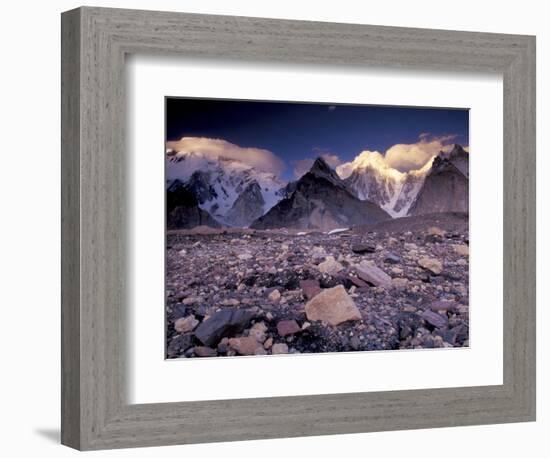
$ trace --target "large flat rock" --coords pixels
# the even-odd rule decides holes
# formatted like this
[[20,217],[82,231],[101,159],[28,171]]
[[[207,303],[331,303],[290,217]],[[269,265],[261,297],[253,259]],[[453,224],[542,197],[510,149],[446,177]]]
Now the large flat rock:
[[356,321],[361,320],[361,315],[352,298],[347,293],[342,284],[332,288],[323,290],[307,303],[305,307],[306,314],[308,319],[314,321],[322,321],[330,325],[335,326],[347,321]]

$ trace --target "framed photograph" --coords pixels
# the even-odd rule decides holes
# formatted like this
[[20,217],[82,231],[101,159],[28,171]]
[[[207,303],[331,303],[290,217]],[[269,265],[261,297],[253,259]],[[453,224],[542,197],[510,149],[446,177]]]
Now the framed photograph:
[[535,420],[535,38],[526,36],[82,7],[62,14],[62,443],[81,450],[316,435],[526,421]]

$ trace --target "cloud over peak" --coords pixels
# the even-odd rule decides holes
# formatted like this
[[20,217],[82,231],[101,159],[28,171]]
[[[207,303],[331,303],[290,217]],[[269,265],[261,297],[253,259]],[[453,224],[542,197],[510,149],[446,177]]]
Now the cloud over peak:
[[456,138],[456,135],[450,135],[434,137],[427,133],[422,133],[419,137],[419,142],[408,144],[398,144],[394,145],[387,150],[385,156],[385,161],[387,165],[400,171],[405,172],[422,168],[427,162],[442,151],[446,152],[451,150],[453,145],[451,142]]
[[235,160],[253,167],[258,170],[272,173],[278,176],[282,174],[286,167],[285,162],[272,152],[266,149],[251,147],[244,147],[234,144],[222,139],[216,139],[204,137],[184,137],[177,141],[168,141],[165,149],[174,151],[178,154],[182,154],[199,153],[210,159],[226,158]]

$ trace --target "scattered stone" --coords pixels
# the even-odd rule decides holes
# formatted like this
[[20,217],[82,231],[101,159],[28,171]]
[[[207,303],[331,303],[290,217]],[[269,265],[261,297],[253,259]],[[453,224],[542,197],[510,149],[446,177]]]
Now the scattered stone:
[[170,358],[174,358],[179,357],[184,355],[186,351],[191,345],[192,339],[191,335],[184,335],[178,334],[169,340],[167,347],[167,356]]
[[192,296],[194,297],[188,297],[182,300],[181,303],[184,305],[188,305],[199,304],[203,302],[203,299],[200,297]]
[[239,254],[238,257],[239,260],[243,260],[244,261],[252,259],[253,256],[251,254],[247,253],[241,253],[243,254]]
[[392,279],[392,283],[393,287],[400,289],[403,289],[407,287],[409,282],[408,283],[408,279],[399,277]]
[[441,274],[441,273],[443,269],[442,263],[438,260],[433,258],[424,257],[424,258],[419,259],[418,264],[425,269],[430,271],[434,274],[437,275]]
[[435,312],[444,311],[454,310],[457,305],[456,302],[452,301],[441,300],[439,301],[435,301],[430,304],[430,309]]
[[360,288],[367,288],[370,286],[366,282],[354,276],[349,276],[350,281],[357,287]]
[[268,296],[269,299],[273,302],[279,302],[279,301],[281,298],[281,294],[278,289],[274,289]]
[[427,229],[428,236],[429,235],[433,235],[441,237],[443,237],[445,236],[446,232],[438,227],[434,226],[433,226]]
[[421,315],[423,319],[431,325],[437,328],[446,328],[448,325],[448,320],[446,316],[438,313],[436,313],[430,310],[425,310]]
[[[229,339],[252,338],[257,342],[247,353],[271,355],[274,343],[286,343],[289,354],[444,347],[460,347],[468,344],[469,330],[469,256],[464,254],[469,247],[467,215],[438,214],[412,218],[399,218],[371,227],[356,227],[340,234],[327,235],[325,230],[311,228],[302,237],[295,235],[300,229],[285,228],[255,231],[238,228],[220,228],[198,233],[195,229],[169,231],[166,243],[166,354],[167,358],[196,357],[195,347],[209,347],[196,352],[220,357],[240,355],[229,343]],[[309,317],[305,306],[323,293],[339,286],[343,287],[356,309],[355,319],[335,326]],[[356,265],[370,270],[378,268],[391,278],[391,287],[375,286],[358,275]],[[218,312],[251,313],[249,320],[228,330],[219,322]],[[278,335],[277,324],[282,321],[295,321],[300,331],[283,336]],[[418,263],[421,258],[435,259],[441,263],[441,274],[436,274]],[[212,342],[204,343],[204,327],[222,326],[222,330],[213,329]],[[370,246],[366,254],[356,253],[351,249],[361,244]],[[326,273],[319,271],[333,260],[337,268]],[[443,238],[441,232],[429,230],[430,225],[447,231]],[[268,298],[276,289],[281,296],[274,301]],[[422,315],[426,310],[435,314],[426,319]],[[329,311],[333,312],[335,301],[330,301]],[[429,323],[435,319],[442,328]],[[238,259],[243,253],[247,259]]]
[[391,286],[391,277],[381,269],[375,266],[370,265],[362,261],[360,264],[355,266],[356,273],[361,279],[374,286],[389,287]]
[[266,340],[265,339],[264,345],[263,345],[265,349],[270,349],[273,345],[273,339],[274,338],[270,337]]
[[226,309],[214,313],[209,319],[204,321],[196,328],[195,335],[205,346],[212,346],[218,343],[220,339],[226,336],[233,335],[243,330],[255,315],[253,312],[240,309]]
[[376,251],[376,247],[372,245],[364,244],[354,244],[356,245],[352,245],[351,249],[354,253],[359,254],[369,253],[373,253]]
[[277,270],[275,266],[272,266],[267,269],[266,268],[266,272],[272,275],[276,275],[277,274]]
[[255,355],[257,350],[260,349],[265,351],[261,345],[254,337],[248,336],[249,337],[230,338],[228,343],[231,348],[241,355],[248,356]]
[[456,253],[461,256],[469,256],[469,246],[467,245],[463,245],[455,244],[454,246],[453,244],[453,248]]
[[397,264],[401,262],[401,257],[392,252],[387,252],[384,258],[384,262],[386,263],[393,264]]
[[334,275],[343,270],[345,268],[331,256],[327,256],[323,262],[318,265],[318,269],[321,273],[325,273],[330,275]]
[[189,315],[188,317],[182,318],[177,319],[174,323],[174,329],[179,333],[187,333],[192,331],[199,323],[199,322],[194,315]]
[[403,269],[398,267],[392,267],[390,270],[393,274],[399,276],[403,274]]
[[288,345],[284,343],[274,343],[272,347],[272,353],[273,355],[282,354],[288,354],[289,350],[288,347]]
[[255,338],[258,342],[263,343],[266,339],[267,338],[266,333],[268,328],[267,327],[264,322],[257,322],[259,323],[255,323],[250,329],[249,332],[249,336],[251,336]]
[[222,301],[221,304],[223,306],[228,306],[226,307],[232,306],[236,306],[240,304],[240,301],[236,299],[232,298]]
[[356,321],[361,320],[361,315],[352,298],[347,293],[345,289],[342,285],[324,290],[318,294],[306,304],[305,309],[308,320],[317,321],[322,321],[330,325],[335,326],[347,321]]
[[309,300],[319,293],[321,290],[318,280],[301,280],[299,284],[305,298]]
[[301,329],[297,322],[294,320],[282,320],[277,323],[277,331],[280,336],[285,337],[285,336],[294,334],[301,331]]
[[314,259],[320,259],[325,257],[326,256],[326,252],[324,248],[320,246],[315,246],[311,251],[311,257]]
[[199,357],[210,357],[217,356],[217,352],[215,349],[205,346],[198,346],[193,349],[195,355]]

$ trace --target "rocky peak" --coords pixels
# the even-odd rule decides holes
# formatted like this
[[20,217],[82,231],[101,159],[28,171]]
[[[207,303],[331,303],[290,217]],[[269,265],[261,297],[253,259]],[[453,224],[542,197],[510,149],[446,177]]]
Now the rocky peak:
[[317,158],[310,169],[308,173],[313,175],[317,177],[326,179],[334,184],[342,186],[342,182],[336,173],[327,163],[322,157],[317,157]]
[[469,153],[463,149],[461,145],[455,144],[450,152],[447,157],[450,163],[454,165],[465,177],[469,178]]
[[450,159],[451,158],[462,155],[467,155],[468,153],[464,150],[462,146],[458,144],[454,144],[452,150],[451,150],[448,155]]

